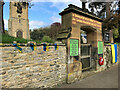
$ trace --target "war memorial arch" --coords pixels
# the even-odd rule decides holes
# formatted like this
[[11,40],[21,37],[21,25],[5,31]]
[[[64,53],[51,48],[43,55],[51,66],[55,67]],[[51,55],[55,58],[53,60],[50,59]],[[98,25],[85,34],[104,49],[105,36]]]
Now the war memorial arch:
[[[81,71],[88,70],[92,68],[99,69],[103,67],[99,67],[98,63],[97,63],[99,58],[102,57],[103,57],[103,46],[102,29],[102,20],[96,16],[83,11],[78,7],[74,5],[70,4],[68,8],[64,9],[65,10],[58,14],[60,14],[62,18],[62,27],[63,29],[59,34],[58,40],[62,40],[67,46],[67,56],[68,64],[67,62],[68,70],[67,68],[68,74],[68,82],[71,81],[69,82],[73,81],[71,79],[74,75],[76,78],[76,74],[79,78],[79,73],[80,75]],[[85,31],[87,35],[87,43],[83,44],[82,42],[81,44],[81,30]],[[101,50],[100,48],[101,46]]]
[[[102,32],[102,19],[94,15],[89,12],[87,12],[80,8],[74,5],[70,4],[69,6],[62,11],[62,12],[58,14],[61,15],[62,27],[62,28],[59,33],[57,38],[58,40],[64,42],[49,43],[43,42],[45,43],[37,43],[34,41],[30,41],[27,43],[18,43],[15,41],[11,44],[4,44],[0,45],[2,48],[3,55],[2,56],[2,68],[1,68],[3,72],[1,74],[2,80],[2,87],[5,88],[42,88],[52,88],[57,85],[57,86],[62,84],[75,82],[83,78],[84,78],[84,72],[88,74],[89,73],[87,72],[92,73],[91,71],[96,72],[104,71],[105,70],[113,65],[118,64],[117,58],[119,58],[119,56],[117,56],[117,50],[119,51],[117,47],[117,44],[114,44],[112,40],[109,42],[110,38],[114,39],[109,35],[108,31],[105,36],[110,36],[104,39],[108,42],[111,43],[105,46],[103,37]],[[28,5],[27,3],[15,2],[10,2],[10,14],[8,30],[9,35],[16,37],[18,37],[28,39],[30,38],[29,26],[28,11]],[[101,57],[104,58],[104,64],[100,64],[100,61],[99,63]],[[86,34],[82,34],[82,31],[86,32],[84,33]],[[106,52],[108,48],[109,52]],[[109,66],[108,68],[108,64],[110,64]]]

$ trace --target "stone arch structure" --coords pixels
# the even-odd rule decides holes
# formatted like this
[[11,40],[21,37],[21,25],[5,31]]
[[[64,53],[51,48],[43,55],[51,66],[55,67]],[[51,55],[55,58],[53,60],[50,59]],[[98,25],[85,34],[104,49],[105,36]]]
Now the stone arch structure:
[[[68,69],[67,68],[68,72],[68,81],[66,82],[70,83],[72,82],[77,78],[78,80],[81,74],[82,68],[82,64],[84,63],[81,63],[81,43],[80,32],[81,34],[80,30],[83,30],[87,32],[87,37],[88,45],[89,43],[92,47],[92,51],[94,54],[95,55],[91,58],[96,62],[95,65],[96,65],[95,68],[98,69],[100,68],[97,62],[98,62],[98,58],[101,56],[103,56],[103,54],[99,55],[98,54],[98,43],[99,41],[103,43],[102,34],[102,20],[94,15],[91,14],[87,12],[82,11],[82,9],[74,5],[70,4],[68,8],[64,9],[65,10],[60,13],[60,14],[62,17],[62,26],[63,30],[60,33],[58,39],[61,40],[66,43],[67,47],[67,51]],[[78,71],[72,70],[75,64],[75,63],[79,63],[80,66],[78,68],[80,69],[75,69]],[[74,39],[73,44],[72,43],[73,47],[75,44],[75,49],[71,49],[72,45],[71,47],[71,40]],[[73,52],[73,55],[71,55],[71,52]],[[77,50],[76,48],[77,46]]]
[[19,29],[16,33],[16,37],[23,38],[23,32],[20,30]]

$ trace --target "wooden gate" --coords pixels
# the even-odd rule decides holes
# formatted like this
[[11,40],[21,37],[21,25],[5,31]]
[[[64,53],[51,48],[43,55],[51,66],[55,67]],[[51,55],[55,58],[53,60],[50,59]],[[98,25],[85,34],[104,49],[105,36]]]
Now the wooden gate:
[[91,67],[91,45],[89,44],[81,44],[81,55],[80,59],[81,57],[82,67],[82,71],[86,70],[91,69],[92,65]]

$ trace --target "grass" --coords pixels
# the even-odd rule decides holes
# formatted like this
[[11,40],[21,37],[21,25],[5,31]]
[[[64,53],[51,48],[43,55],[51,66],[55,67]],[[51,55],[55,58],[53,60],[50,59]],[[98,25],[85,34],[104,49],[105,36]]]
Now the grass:
[[0,37],[1,38],[2,36],[2,42],[0,40],[0,43],[9,43],[13,43],[13,41],[17,41],[19,43],[27,43],[29,41],[35,41],[37,43],[42,43],[40,41],[30,40],[25,39],[21,38],[18,38],[10,36],[7,34],[2,34]]

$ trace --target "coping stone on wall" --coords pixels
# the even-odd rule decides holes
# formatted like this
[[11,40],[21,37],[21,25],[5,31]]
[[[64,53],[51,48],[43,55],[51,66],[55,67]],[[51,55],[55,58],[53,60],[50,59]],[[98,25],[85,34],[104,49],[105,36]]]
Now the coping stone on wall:
[[[10,44],[0,44],[0,47],[14,47],[12,43]],[[26,46],[26,47],[30,45],[27,43],[20,43],[19,47],[20,46]],[[54,46],[54,44],[52,43],[46,43],[50,46]],[[58,46],[67,46],[64,44],[58,44]],[[43,46],[43,44],[36,44],[36,46]]]

